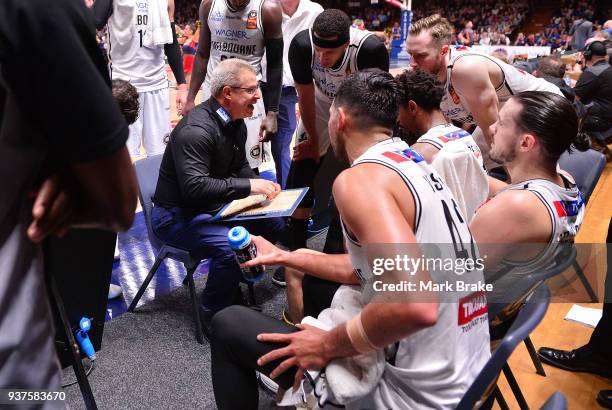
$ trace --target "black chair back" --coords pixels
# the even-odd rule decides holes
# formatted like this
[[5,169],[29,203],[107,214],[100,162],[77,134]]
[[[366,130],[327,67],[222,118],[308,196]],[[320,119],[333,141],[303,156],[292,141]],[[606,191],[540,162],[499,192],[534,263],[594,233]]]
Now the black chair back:
[[585,204],[587,203],[601,175],[606,164],[606,159],[604,155],[597,151],[590,149],[588,151],[582,152],[575,150],[571,153],[566,152],[559,158],[559,166],[573,176],[578,187],[584,198]]

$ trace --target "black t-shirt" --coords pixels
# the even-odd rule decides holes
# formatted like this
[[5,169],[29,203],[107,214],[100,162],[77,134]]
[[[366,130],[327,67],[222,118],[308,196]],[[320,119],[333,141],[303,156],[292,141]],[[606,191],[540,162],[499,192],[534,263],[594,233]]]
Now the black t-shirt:
[[191,110],[177,125],[171,135],[163,156],[156,191],[153,199],[156,206],[171,207],[180,207],[196,213],[212,213],[220,209],[222,205],[232,200],[247,197],[250,192],[250,178],[256,177],[246,158],[245,147],[247,132],[246,126],[243,120],[232,121],[213,97]]
[[601,61],[596,63],[591,67],[583,71],[574,88],[575,94],[580,97],[582,103],[586,104],[593,103],[594,107],[589,112],[604,119],[612,121],[612,67],[604,61]]
[[[292,41],[289,50],[289,59],[291,71],[295,82],[298,84],[305,85],[311,84],[313,80],[312,69],[312,59],[313,51],[308,28],[296,34]],[[386,48],[383,42],[376,35],[371,35],[363,41],[363,43],[357,54],[357,66],[359,70],[370,68],[379,68],[384,71],[389,71],[389,56]],[[337,65],[341,64],[342,58],[338,61]]]
[[42,134],[49,144],[52,151],[62,160],[71,162],[93,160],[113,153],[124,145],[128,135],[127,125],[112,96],[107,70],[102,56],[95,40],[95,32],[91,14],[82,1],[74,0],[1,0],[0,5],[0,62],[2,74],[22,113],[34,132]]

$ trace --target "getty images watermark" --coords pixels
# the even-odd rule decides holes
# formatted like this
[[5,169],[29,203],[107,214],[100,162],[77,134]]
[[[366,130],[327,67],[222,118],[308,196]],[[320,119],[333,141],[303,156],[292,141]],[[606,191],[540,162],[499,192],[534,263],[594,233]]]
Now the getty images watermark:
[[387,258],[373,258],[372,263],[372,273],[376,276],[380,277],[387,272],[397,273],[402,272],[413,277],[419,272],[442,272],[453,273],[457,276],[440,282],[433,279],[413,281],[409,280],[399,280],[399,282],[384,282],[382,278],[373,280],[372,289],[377,292],[473,292],[482,291],[489,292],[493,291],[493,284],[487,283],[483,279],[475,281],[458,279],[467,273],[475,271],[484,271],[486,256],[474,258],[469,257],[464,259],[446,257],[446,258],[422,256],[415,258],[405,254]]
[[360,246],[360,254],[351,256],[366,300],[385,303],[426,302],[459,302],[467,296],[482,292],[489,303],[513,303],[518,295],[527,294],[539,283],[545,280],[555,301],[576,303],[595,302],[612,302],[612,288],[612,279],[605,281],[612,261],[612,244],[539,243],[521,244],[477,244],[473,243],[425,244],[364,244]]

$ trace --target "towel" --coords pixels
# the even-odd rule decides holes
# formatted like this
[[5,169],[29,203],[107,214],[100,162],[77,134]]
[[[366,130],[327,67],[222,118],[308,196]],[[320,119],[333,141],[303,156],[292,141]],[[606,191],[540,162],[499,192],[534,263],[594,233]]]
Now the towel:
[[487,175],[482,166],[474,155],[464,144],[459,141],[451,141],[446,144],[443,147],[435,157],[432,163],[433,166],[444,180],[452,193],[462,214],[467,217],[467,223],[471,222],[475,212],[480,205],[487,199],[489,190]]
[[[354,403],[374,390],[382,376],[386,364],[384,349],[374,351],[347,358],[334,359],[322,371],[308,371],[300,389],[295,393],[289,389],[278,404],[282,406],[297,406],[306,404],[308,408],[319,409]],[[347,321],[359,313],[363,307],[361,291],[359,287],[343,285],[338,290],[334,296],[331,306],[320,313],[318,319],[307,317],[301,322],[326,330],[330,330],[336,326]]]
[[136,0],[114,0],[113,5],[113,11],[108,23],[113,25],[114,38],[120,45],[124,45],[132,39],[133,35],[133,24],[136,7]]
[[149,0],[149,6],[147,28],[143,40],[143,46],[150,48],[159,47],[173,42],[172,30],[168,13],[168,0]]

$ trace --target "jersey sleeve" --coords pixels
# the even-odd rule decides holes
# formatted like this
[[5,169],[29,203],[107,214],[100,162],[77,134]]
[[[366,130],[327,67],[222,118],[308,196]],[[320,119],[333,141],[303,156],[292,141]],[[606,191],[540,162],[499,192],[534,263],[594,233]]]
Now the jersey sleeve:
[[289,52],[289,59],[292,76],[297,84],[304,85],[311,84],[313,79],[312,74],[312,56],[313,52],[308,29],[306,29],[297,34],[293,39],[290,45]]
[[89,161],[109,155],[123,147],[128,135],[127,125],[111,93],[110,83],[102,55],[96,44],[93,17],[82,1],[64,0],[32,0],[27,2],[19,0],[4,0],[0,6],[0,64],[3,76],[9,89],[13,93],[23,115],[33,127],[37,128],[48,141],[53,155],[68,162]]
[[370,68],[379,68],[384,71],[389,71],[389,55],[384,43],[377,35],[370,35],[365,39],[358,52],[357,57],[357,66],[359,70]]

